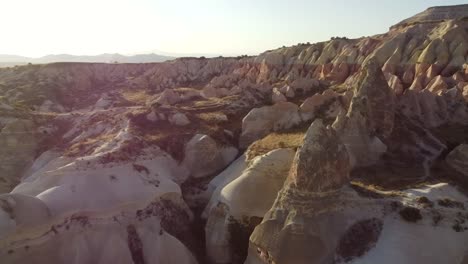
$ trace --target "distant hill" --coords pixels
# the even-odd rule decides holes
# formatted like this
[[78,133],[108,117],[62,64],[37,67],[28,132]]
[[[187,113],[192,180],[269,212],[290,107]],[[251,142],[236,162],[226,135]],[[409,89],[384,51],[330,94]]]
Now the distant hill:
[[38,58],[34,58],[14,55],[0,54],[0,67],[19,65],[28,64],[26,63],[40,64],[58,62],[84,62],[119,63],[140,63],[161,62],[173,59],[176,57],[160,55],[152,53],[150,54],[142,54],[127,56],[115,53],[116,54],[110,54],[106,53],[98,55],[90,56],[81,56],[66,54],[49,55]]

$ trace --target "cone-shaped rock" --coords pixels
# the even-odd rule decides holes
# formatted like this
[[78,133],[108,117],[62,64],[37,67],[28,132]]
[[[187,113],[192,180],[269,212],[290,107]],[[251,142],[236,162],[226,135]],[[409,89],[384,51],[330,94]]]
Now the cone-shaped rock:
[[289,181],[293,184],[293,188],[310,192],[324,192],[334,190],[340,187],[347,182],[350,169],[348,154],[345,147],[340,141],[334,130],[326,127],[320,119],[316,119],[309,128],[306,134],[303,145],[297,152],[292,165],[289,177]]

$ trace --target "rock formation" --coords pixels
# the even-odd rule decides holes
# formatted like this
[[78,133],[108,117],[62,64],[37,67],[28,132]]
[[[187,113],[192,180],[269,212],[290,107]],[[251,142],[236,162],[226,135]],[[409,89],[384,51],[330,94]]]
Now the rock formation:
[[124,64],[60,63],[0,68],[0,258],[2,263],[282,263],[465,263],[468,258],[467,245],[466,149],[468,121],[468,37],[467,4],[451,7],[434,7],[399,23],[383,34],[355,39],[337,38],[313,44],[302,44],[270,50],[255,56],[204,58],[181,58],[161,63]]
[[270,106],[266,106],[259,108],[252,109],[244,118],[242,122],[242,133],[240,137],[240,146],[245,148],[251,143],[273,131],[285,130],[299,124],[302,120],[300,115],[298,106],[289,102],[280,102]]
[[218,193],[215,193],[212,201],[205,210],[208,217],[207,223],[205,228],[206,236],[206,245],[209,261],[213,263],[230,263],[238,258],[239,252],[235,252],[235,246],[237,233],[231,227],[237,225],[241,228],[249,229],[252,221],[256,219],[261,219],[271,206],[282,186],[292,161],[294,153],[291,149],[276,149],[262,156],[256,157],[244,171],[237,178],[218,187],[222,190]]
[[371,59],[364,67],[357,82],[355,91],[348,111],[346,115],[343,114],[336,119],[333,127],[337,130],[341,140],[345,145],[350,156],[352,166],[367,166],[376,162],[382,154],[386,152],[387,148],[383,141],[391,135],[394,126],[395,104],[395,96],[393,91],[388,85],[385,78],[376,61]]
[[190,172],[191,176],[196,178],[208,176],[211,174],[218,172],[234,160],[238,152],[234,147],[225,148],[219,147],[213,139],[206,135],[197,134],[186,144],[183,164],[187,167]]
[[454,169],[465,176],[466,177],[468,177],[468,144],[464,144],[457,147],[452,151],[449,154],[446,159],[447,159],[447,163]]

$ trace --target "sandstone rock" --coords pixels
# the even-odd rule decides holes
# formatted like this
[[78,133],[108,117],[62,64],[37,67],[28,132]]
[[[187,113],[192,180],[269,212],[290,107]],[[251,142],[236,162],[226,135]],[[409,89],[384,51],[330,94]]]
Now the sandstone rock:
[[213,203],[209,210],[207,225],[205,229],[207,253],[211,263],[228,263],[232,261],[233,255],[231,244],[237,234],[233,234],[230,225],[237,223],[240,225],[246,224],[244,219],[249,219],[253,217],[261,218],[268,211],[282,186],[292,162],[294,155],[294,151],[287,149],[277,149],[266,154],[255,158],[240,176],[230,182],[222,189],[217,202]]
[[205,87],[204,87],[202,92],[202,96],[206,98],[218,97],[218,94],[217,89],[211,86],[207,86]]
[[95,109],[105,109],[111,106],[112,102],[111,98],[107,95],[105,95],[97,101],[95,105]]
[[[300,107],[300,111],[301,115],[304,120],[310,120],[314,119],[317,115],[319,110],[322,110],[324,113],[329,110],[333,110],[330,112],[333,114],[326,114],[322,117],[332,118],[336,117],[336,115],[339,111],[339,104],[335,104],[336,99],[339,95],[332,90],[328,89],[321,94],[317,93],[312,96],[308,98],[302,103]],[[323,110],[322,108],[328,108]]]
[[450,152],[446,158],[447,163],[454,169],[465,176],[466,177],[468,177],[468,144],[463,144],[458,146],[454,149],[454,150]]
[[448,88],[448,86],[444,80],[442,76],[439,75],[436,77],[428,84],[426,89],[433,93],[443,92],[447,90]]
[[242,92],[242,88],[239,87],[239,86],[235,86],[229,91],[229,95],[233,95],[238,94]]
[[179,95],[172,89],[165,89],[161,94],[159,98],[155,101],[158,103],[162,105],[172,105],[177,103],[181,101],[181,99]]
[[[253,216],[262,217],[270,208],[278,192],[282,187],[287,175],[294,157],[294,151],[290,149],[278,149],[268,152],[267,154],[260,156],[254,158],[242,175],[231,182],[224,187],[221,192],[220,201],[228,205],[230,214],[240,220],[243,216]],[[258,196],[259,191],[262,195]]]
[[10,192],[19,181],[23,171],[31,165],[37,153],[36,152],[40,142],[40,135],[35,124],[31,120],[17,119],[13,119],[4,125],[0,132],[0,144],[3,148],[0,148],[0,193]]
[[212,174],[218,172],[229,164],[236,157],[238,152],[236,148],[230,147],[225,148],[221,147],[210,137],[206,135],[196,134],[186,145],[183,163],[189,170],[192,177],[199,178],[211,175]]
[[399,104],[405,116],[420,120],[427,127],[435,127],[449,123],[456,123],[463,124],[467,122],[466,119],[468,116],[467,111],[468,109],[464,102],[463,96],[460,90],[456,88],[451,88],[444,92],[440,91],[439,95],[433,93],[428,90],[424,90],[420,92],[406,91],[401,97]]
[[273,103],[286,102],[287,100],[285,96],[276,88],[274,88],[272,94],[272,101]]
[[459,5],[457,6],[441,6],[431,7],[422,12],[419,13],[411,17],[404,20],[393,26],[395,28],[400,26],[404,26],[409,24],[420,23],[426,23],[430,21],[436,22],[442,20],[455,19],[464,17],[468,11],[468,5]]
[[308,130],[304,139],[303,146],[298,150],[294,159],[288,179],[295,189],[300,190],[306,190],[310,192],[325,192],[335,190],[340,187],[348,181],[348,176],[350,169],[349,157],[345,147],[340,141],[333,128],[326,128],[320,119],[314,121]]
[[175,113],[169,117],[169,122],[174,125],[179,126],[184,126],[190,124],[190,121],[185,114],[181,113]]
[[288,85],[286,85],[284,86],[278,90],[287,97],[289,98],[293,98],[295,95],[294,89],[290,86]]
[[146,117],[149,121],[154,122],[159,120],[159,116],[156,114],[155,110],[152,110],[151,112],[146,115]]
[[389,87],[393,89],[394,93],[397,95],[401,95],[403,92],[403,86],[400,80],[397,76],[390,73],[385,73],[385,76],[387,80]]
[[240,147],[245,148],[253,142],[265,136],[272,131],[278,131],[290,128],[300,123],[302,120],[300,116],[298,106],[289,102],[281,102],[271,106],[267,106],[252,109],[244,118],[242,122],[242,133],[240,137]]
[[387,83],[383,74],[375,61],[370,60],[363,70],[357,83],[357,89],[347,114],[338,116],[333,125],[339,135],[341,140],[346,147],[350,156],[352,166],[367,166],[376,162],[379,158],[387,149],[382,140],[383,140],[391,135],[394,124],[395,95]]
[[295,93],[305,93],[310,92],[313,88],[317,88],[319,85],[319,81],[314,79],[302,78],[298,78],[300,79],[296,79],[289,85],[294,89]]
[[35,197],[19,194],[2,194],[0,197],[0,239],[4,238],[8,235],[15,232],[15,228],[29,228],[46,223],[50,219],[51,215],[47,206],[40,200]]
[[468,84],[464,86],[463,89],[463,96],[467,102],[468,100]]

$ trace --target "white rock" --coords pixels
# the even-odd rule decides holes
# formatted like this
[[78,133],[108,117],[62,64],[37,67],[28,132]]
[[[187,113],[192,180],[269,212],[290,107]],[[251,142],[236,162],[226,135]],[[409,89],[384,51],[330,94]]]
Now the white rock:
[[148,114],[147,113],[146,118],[150,121],[154,122],[159,120],[158,116],[155,112],[155,110],[153,110]]
[[267,106],[252,109],[244,118],[242,122],[242,133],[240,139],[240,147],[246,147],[256,140],[261,138],[273,131],[279,131],[284,129],[288,129],[302,122],[298,106],[290,102],[281,102],[271,106]]
[[232,162],[237,155],[238,151],[235,147],[221,147],[210,137],[206,135],[196,134],[186,145],[184,159],[182,164],[190,171],[192,177],[199,178],[208,176],[219,171]]
[[282,102],[286,102],[287,100],[285,96],[276,88],[274,88],[272,94],[272,102],[275,103]]
[[190,121],[185,114],[181,113],[175,113],[169,117],[169,122],[174,125],[179,126],[184,126],[190,124]]

